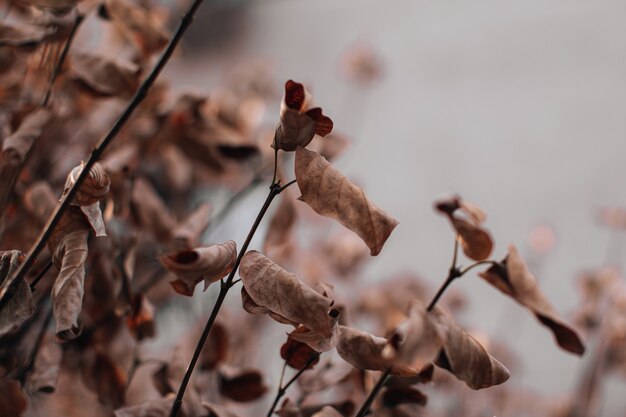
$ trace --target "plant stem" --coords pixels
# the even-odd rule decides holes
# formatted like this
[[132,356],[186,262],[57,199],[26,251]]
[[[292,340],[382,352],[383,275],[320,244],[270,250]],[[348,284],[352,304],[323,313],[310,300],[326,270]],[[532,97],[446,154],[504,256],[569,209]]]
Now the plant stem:
[[382,374],[381,376],[363,404],[355,416],[356,417],[362,417],[366,415],[372,403],[384,385],[390,375],[391,370],[388,367]]
[[307,362],[304,367],[299,370],[283,387],[282,383],[286,366],[286,362],[284,363],[279,384],[279,389],[276,395],[272,405],[268,412],[266,417],[270,417],[274,411],[280,400],[285,394],[288,388],[316,361],[319,357],[319,355],[313,355]]
[[35,289],[39,281],[45,276],[48,271],[52,266],[53,264],[51,259],[42,269],[33,280],[30,285],[30,287],[31,291],[35,291]]
[[203,0],[194,0],[180,22],[169,42],[163,51],[149,74],[139,87],[130,102],[109,131],[94,148],[84,167],[73,185],[59,203],[35,243],[31,248],[26,258],[14,275],[10,278],[5,280],[0,287],[0,302],[3,300],[13,283],[25,277],[38,255],[45,246],[56,226],[80,187],[89,174],[90,170],[100,158],[108,146],[127,123],[134,111],[146,97],[150,89],[169,60],[180,40],[194,19],[194,15],[201,4]]
[[[196,347],[194,353],[186,371],[169,414],[170,417],[176,417],[182,405],[183,397],[192,374],[218,313],[229,290],[234,286],[236,282],[234,278],[243,257],[256,231],[273,200],[276,196],[282,192],[285,188],[280,186],[280,182],[273,182],[270,186],[270,190],[267,197],[256,218],[239,252],[232,270],[225,281],[221,282],[220,292]],[[274,155],[277,156],[277,151]]]
[[63,49],[54,68],[47,87],[46,92],[40,106],[43,108],[48,107],[50,97],[56,80],[61,71],[71,46],[79,27],[84,19],[84,15],[78,13],[75,19],[74,24],[67,38]]
[[448,287],[454,280],[462,275],[459,270],[457,266],[458,250],[459,245],[458,240],[458,236],[455,236],[453,255],[452,261],[449,270],[448,275],[446,279],[433,298],[429,304],[427,308],[428,312],[432,311],[438,301],[444,293]]

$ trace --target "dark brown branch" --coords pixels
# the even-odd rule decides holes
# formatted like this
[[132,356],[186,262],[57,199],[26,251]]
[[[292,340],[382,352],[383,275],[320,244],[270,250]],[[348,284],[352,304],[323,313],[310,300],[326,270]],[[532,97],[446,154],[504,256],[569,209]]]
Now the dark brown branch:
[[268,412],[266,417],[270,417],[273,413],[281,398],[285,395],[287,390],[306,370],[311,369],[309,368],[319,357],[319,355],[313,355],[307,362],[304,367],[299,370],[283,387],[282,384],[282,377],[284,374],[285,367],[283,367],[283,375],[281,375],[281,379],[279,385],[279,389],[274,399],[273,403]]
[[371,405],[378,394],[383,387],[387,380],[390,375],[390,369],[386,369],[381,376],[363,404],[355,416],[356,417],[361,417],[365,416],[368,412]]

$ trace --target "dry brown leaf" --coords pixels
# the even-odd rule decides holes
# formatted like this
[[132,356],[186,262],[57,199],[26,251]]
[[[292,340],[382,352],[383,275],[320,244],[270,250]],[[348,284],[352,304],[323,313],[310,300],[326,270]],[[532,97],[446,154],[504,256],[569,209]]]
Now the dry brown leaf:
[[305,393],[319,392],[338,385],[349,378],[354,369],[350,364],[342,360],[332,358],[328,358],[319,364],[313,369],[302,374],[298,381],[301,390]]
[[60,370],[63,352],[60,346],[53,338],[45,337],[35,359],[33,371],[28,375],[27,388],[30,393],[51,393],[55,391]]
[[334,124],[330,118],[322,114],[322,109],[318,107],[311,108],[311,96],[302,84],[289,80],[285,83],[285,94],[281,103],[280,118],[280,122],[276,130],[273,146],[286,151],[295,151],[298,146],[304,147],[308,145],[316,134],[320,136],[325,136],[331,132]]
[[[181,349],[177,348],[174,352],[170,361],[164,364],[157,372],[153,374],[153,381],[157,390],[163,395],[167,395],[171,393],[175,393],[180,385],[184,376],[188,363],[188,359],[184,358]],[[200,396],[195,387],[193,381],[188,388],[183,399],[182,411],[181,415],[192,416],[200,416],[204,415],[204,408],[201,402]]]
[[344,417],[343,414],[339,413],[334,407],[329,406],[325,406],[319,412],[315,413],[312,417]]
[[2,377],[0,380],[0,415],[4,417],[21,417],[26,410],[28,404],[28,400],[20,385],[19,381]]
[[192,296],[196,285],[203,280],[205,291],[211,283],[218,281],[232,271],[237,257],[237,250],[235,241],[227,241],[226,243],[186,250],[182,250],[174,253],[164,255],[160,257],[161,263],[170,271],[176,274],[177,280],[171,283],[175,291],[183,295]]
[[54,192],[48,183],[44,181],[37,181],[29,186],[24,193],[24,204],[26,208],[39,222],[43,227],[58,203]]
[[[98,202],[106,197],[110,188],[110,178],[99,163],[95,163],[90,169],[89,174],[81,184],[70,205],[79,206],[85,217],[95,232],[97,236],[106,236],[106,232],[103,219],[102,213]],[[73,186],[84,167],[83,163],[73,169],[67,177],[64,189],[64,195],[68,193]]]
[[126,320],[127,325],[131,332],[137,340],[154,337],[156,333],[155,318],[155,308],[146,296],[142,294],[137,294],[132,301],[132,314],[129,315]]
[[[280,352],[281,358],[283,358],[288,366],[299,370],[303,368],[311,361],[312,361],[308,369],[312,368],[319,362],[319,354],[307,344],[296,340],[289,335],[286,342],[281,347]],[[299,326],[292,334],[305,332],[308,330],[303,326]]]
[[489,269],[479,275],[504,293],[512,298],[532,312],[540,322],[551,330],[558,344],[562,349],[581,356],[585,351],[585,347],[575,330],[565,323],[541,291],[538,282],[528,268],[514,245],[510,245],[507,257],[499,264],[492,265]]
[[401,404],[416,404],[424,407],[427,403],[428,397],[416,388],[409,386],[397,386],[388,388],[384,393],[382,397],[383,405],[386,407],[393,408]]
[[443,346],[435,363],[436,365],[449,371],[462,380],[471,388],[477,390],[500,384],[508,380],[510,373],[498,360],[494,358],[481,346],[479,342],[458,326],[452,317],[436,305],[431,314],[439,322],[441,327],[445,331]]
[[146,401],[137,405],[130,406],[121,408],[114,411],[115,417],[165,417],[169,416],[173,402],[176,395],[172,394],[165,397]]
[[19,2],[25,4],[37,7],[43,9],[51,9],[59,13],[64,13],[66,12],[78,4],[79,0],[19,0]]
[[229,337],[227,329],[224,325],[217,322],[213,326],[210,333],[207,342],[203,348],[200,358],[200,368],[204,370],[213,370],[228,357]]
[[267,392],[267,386],[264,384],[262,375],[259,370],[245,369],[243,370],[223,367],[219,372],[219,392],[224,396],[234,401],[241,402],[249,402],[254,401],[259,398]]
[[97,394],[100,403],[116,408],[120,407],[124,404],[125,396],[125,390],[127,378],[126,373],[113,361],[109,355],[98,351],[93,357],[88,359],[88,363],[83,364],[83,380],[86,386],[92,391]]
[[352,183],[342,174],[334,168],[322,157],[318,154],[303,148],[299,148],[296,152],[295,167],[296,178],[302,195],[301,199],[314,209],[318,214],[334,218],[361,237],[370,249],[370,253],[373,257],[380,252],[385,242],[398,223],[395,219],[373,204],[365,195],[362,189]]
[[[331,308],[333,301],[325,297],[303,283],[293,274],[288,272],[260,253],[255,251],[249,251],[243,256],[239,272],[246,292],[255,304],[281,316],[292,322],[298,323],[303,325],[318,338],[332,339],[336,332],[336,325],[338,317],[338,312]],[[291,334],[293,338],[305,342],[301,334],[295,335]]]
[[463,200],[458,195],[451,198],[439,201],[435,205],[436,209],[447,216],[456,232],[464,253],[471,259],[478,261],[487,259],[490,255],[493,249],[493,241],[488,231],[481,226],[486,219],[486,214],[482,209],[473,204]]
[[384,359],[388,360],[393,366],[397,367],[396,374],[407,376],[417,375],[423,367],[435,359],[444,341],[443,330],[433,316],[424,307],[422,303],[417,300],[410,301],[406,319],[399,323],[391,334],[382,353]]
[[156,14],[149,9],[136,5],[131,2],[123,0],[106,0],[103,4],[100,14],[112,19],[119,26],[123,33],[130,37],[141,49],[146,56],[159,51],[167,42],[169,37],[166,29]]
[[52,113],[46,109],[41,109],[29,114],[25,117],[17,130],[3,141],[2,146],[2,154],[3,160],[11,161],[12,164],[18,164],[24,161],[35,140],[41,136],[42,132],[50,122],[52,118]]
[[274,213],[270,222],[263,246],[263,251],[274,259],[280,260],[289,258],[293,252],[294,248],[293,235],[293,229],[297,219],[296,208],[292,197],[286,190],[283,194],[281,201],[277,209]]
[[194,246],[208,225],[209,223],[209,217],[212,210],[211,205],[205,202],[196,207],[182,222],[180,222],[172,232],[172,238],[177,246],[189,248]]
[[390,365],[382,356],[382,352],[387,343],[387,339],[375,336],[367,332],[344,326],[339,326],[339,340],[337,346],[337,352],[345,361],[357,368],[362,369],[383,371]]
[[171,232],[175,229],[176,225],[175,219],[168,209],[163,201],[149,181],[142,178],[138,178],[134,181],[131,199],[131,208],[134,218],[141,228],[151,232],[159,241],[165,241],[171,239]]
[[[30,287],[26,280],[23,278],[18,282],[13,284],[4,300],[0,305],[0,337],[17,330],[26,320],[32,316],[35,308]],[[21,252],[16,250],[10,251],[0,251],[0,285],[15,274],[18,268],[23,256]]]
[[71,61],[72,65],[71,73],[73,78],[90,93],[99,96],[114,96],[127,97],[133,94],[136,90],[139,84],[140,68],[136,64],[128,62],[124,62],[106,57],[89,53],[83,52],[81,53],[73,53]]
[[6,22],[0,22],[0,47],[8,46],[11,47],[30,47],[35,46],[48,38],[55,31],[41,27],[21,25],[19,26],[13,25]]

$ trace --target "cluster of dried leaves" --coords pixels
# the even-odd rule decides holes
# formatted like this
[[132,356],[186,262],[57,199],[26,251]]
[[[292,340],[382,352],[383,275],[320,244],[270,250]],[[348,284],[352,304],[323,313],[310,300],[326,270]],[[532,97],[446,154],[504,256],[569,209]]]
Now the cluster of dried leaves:
[[[485,225],[485,212],[457,196],[436,203],[435,209],[449,219],[458,245],[473,264],[462,270],[457,264],[457,250],[444,287],[428,306],[424,281],[409,274],[367,292],[350,291],[366,257],[379,255],[398,222],[331,164],[346,143],[302,84],[289,80],[285,85],[277,128],[267,127],[266,119],[276,119],[264,110],[276,102],[272,84],[255,70],[234,74],[227,87],[208,95],[175,92],[165,84],[156,85],[100,162],[94,165],[46,242],[48,246],[27,278],[12,281],[31,244],[64,194],[69,192],[85,165],[80,161],[118,113],[123,100],[134,94],[152,59],[168,40],[164,13],[126,0],[23,0],[10,2],[10,17],[0,24],[0,119],[2,134],[0,161],[0,281],[3,291],[0,306],[0,416],[81,415],[168,416],[181,386],[185,387],[181,416],[234,417],[242,410],[238,405],[269,397],[258,350],[269,323],[265,316],[292,328],[281,347],[272,352],[297,372],[286,385],[280,385],[269,415],[315,417],[351,416],[362,402],[382,392],[371,408],[376,417],[421,415],[428,399],[421,385],[431,382],[449,398],[461,386],[444,375],[452,375],[474,391],[504,383],[510,374],[506,366],[487,351],[493,346],[463,329],[454,318],[464,302],[452,289],[439,301],[450,282],[481,266],[479,276],[524,307],[552,332],[559,347],[580,356],[586,350],[578,335],[553,308],[514,245],[500,261],[490,259],[495,243]],[[200,351],[198,367],[187,386],[188,362],[197,333],[194,328],[171,350],[146,357],[145,342],[156,336],[156,316],[181,295],[192,297],[198,283],[225,292],[237,283],[241,282],[241,309],[221,313]],[[235,201],[240,192],[272,177],[273,181],[259,220],[279,193],[281,200],[269,220],[261,253],[231,241],[208,244],[203,236],[212,221],[221,219],[210,191],[227,188]],[[600,332],[601,369],[624,367],[623,299],[596,278],[589,279],[585,323]],[[120,53],[114,59],[96,51],[81,52],[68,47],[81,24],[104,24]],[[297,232],[310,223],[326,231],[333,226],[314,217],[311,210],[346,227],[327,237],[302,243]],[[378,64],[362,50],[352,58],[361,82],[379,73]],[[610,308],[615,322],[599,326],[597,317]],[[296,381],[300,394],[283,398]],[[382,371],[381,383],[375,386],[373,376]],[[54,335],[48,333],[49,322],[54,321]]]

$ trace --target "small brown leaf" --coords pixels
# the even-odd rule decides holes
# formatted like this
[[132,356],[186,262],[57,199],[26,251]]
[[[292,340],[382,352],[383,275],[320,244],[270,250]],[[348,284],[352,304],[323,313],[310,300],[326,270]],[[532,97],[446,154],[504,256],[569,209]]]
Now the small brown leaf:
[[339,326],[339,340],[337,346],[337,352],[344,360],[359,369],[376,370],[381,371],[387,369],[390,363],[382,358],[382,352],[387,343],[387,339],[382,337],[378,337],[366,332],[345,326]]
[[387,344],[382,352],[383,358],[391,362],[397,369],[396,374],[407,376],[417,375],[421,369],[436,358],[444,340],[443,330],[433,316],[427,312],[422,303],[416,300],[410,302],[407,318],[398,324],[388,339]]
[[325,136],[331,132],[333,127],[333,123],[331,119],[323,115],[320,107],[311,108],[311,96],[302,84],[289,80],[285,83],[285,95],[281,104],[280,117],[280,122],[276,130],[273,147],[287,151],[295,151],[298,146],[304,147],[308,145],[316,134],[320,136]]
[[440,212],[446,215],[449,219],[458,236],[464,252],[469,258],[478,261],[487,259],[493,250],[493,241],[488,231],[480,225],[487,219],[484,211],[474,204],[464,201],[459,196],[455,196],[449,199],[439,201],[435,204],[435,208]]
[[499,264],[494,265],[479,275],[488,282],[532,312],[540,322],[551,330],[559,346],[567,351],[581,356],[585,351],[585,347],[575,330],[565,323],[541,291],[537,281],[530,271],[514,245],[510,245],[507,257]]
[[74,79],[80,82],[80,86],[84,87],[87,91],[94,95],[107,97],[114,96],[127,97],[134,93],[138,86],[139,82],[140,70],[137,65],[129,62],[123,62],[106,57],[84,52],[82,53],[74,53],[72,56],[72,68],[71,72]]
[[[285,360],[286,364],[291,367],[299,370],[305,367],[309,361],[312,361],[308,369],[312,368],[319,362],[319,354],[307,344],[296,340],[289,336],[286,342],[281,346],[280,353],[281,357]],[[306,331],[307,329],[303,326],[299,326],[292,334]]]
[[385,407],[392,408],[402,404],[415,404],[423,406],[427,404],[428,397],[419,390],[410,386],[397,386],[388,388],[383,395],[382,401]]
[[267,387],[263,382],[262,374],[256,370],[232,370],[225,373],[223,368],[220,372],[219,387],[220,393],[224,396],[232,400],[239,402],[248,402],[253,401],[259,398],[267,392]]
[[[335,335],[338,312],[331,308],[333,301],[325,297],[303,283],[293,274],[288,272],[260,253],[255,251],[249,251],[243,256],[239,272],[246,292],[257,307],[262,307],[292,322],[301,324],[320,337],[330,339]],[[291,335],[296,340],[301,339],[303,335]]]
[[21,417],[26,410],[28,403],[27,398],[20,385],[19,381],[2,377],[4,378],[0,378],[0,415],[4,417]]
[[458,326],[452,317],[436,305],[431,313],[445,330],[443,346],[435,363],[436,365],[449,371],[461,380],[465,381],[469,387],[476,390],[500,384],[508,380],[510,374],[507,368],[494,358],[481,346],[479,342]]
[[210,246],[186,250],[182,250],[174,253],[164,255],[160,257],[161,263],[170,271],[176,274],[177,280],[171,283],[176,292],[188,296],[192,296],[196,285],[201,281],[204,281],[204,290],[206,290],[211,283],[218,281],[231,272],[236,260],[237,254],[237,249],[234,241],[227,241],[227,242]]
[[[0,337],[17,330],[26,320],[32,316],[35,308],[30,287],[25,279],[21,279],[18,283],[13,283],[4,301],[0,304]],[[11,251],[0,251],[0,284],[2,284],[8,279],[13,276],[22,260],[23,254],[19,251],[13,250]]]
[[362,189],[352,183],[342,174],[334,168],[322,157],[318,154],[303,148],[296,150],[295,173],[298,185],[302,193],[301,199],[305,202],[319,214],[336,219],[345,226],[359,235],[369,247],[371,255],[374,256],[380,253],[385,242],[398,223],[395,219],[373,204],[365,195]]

